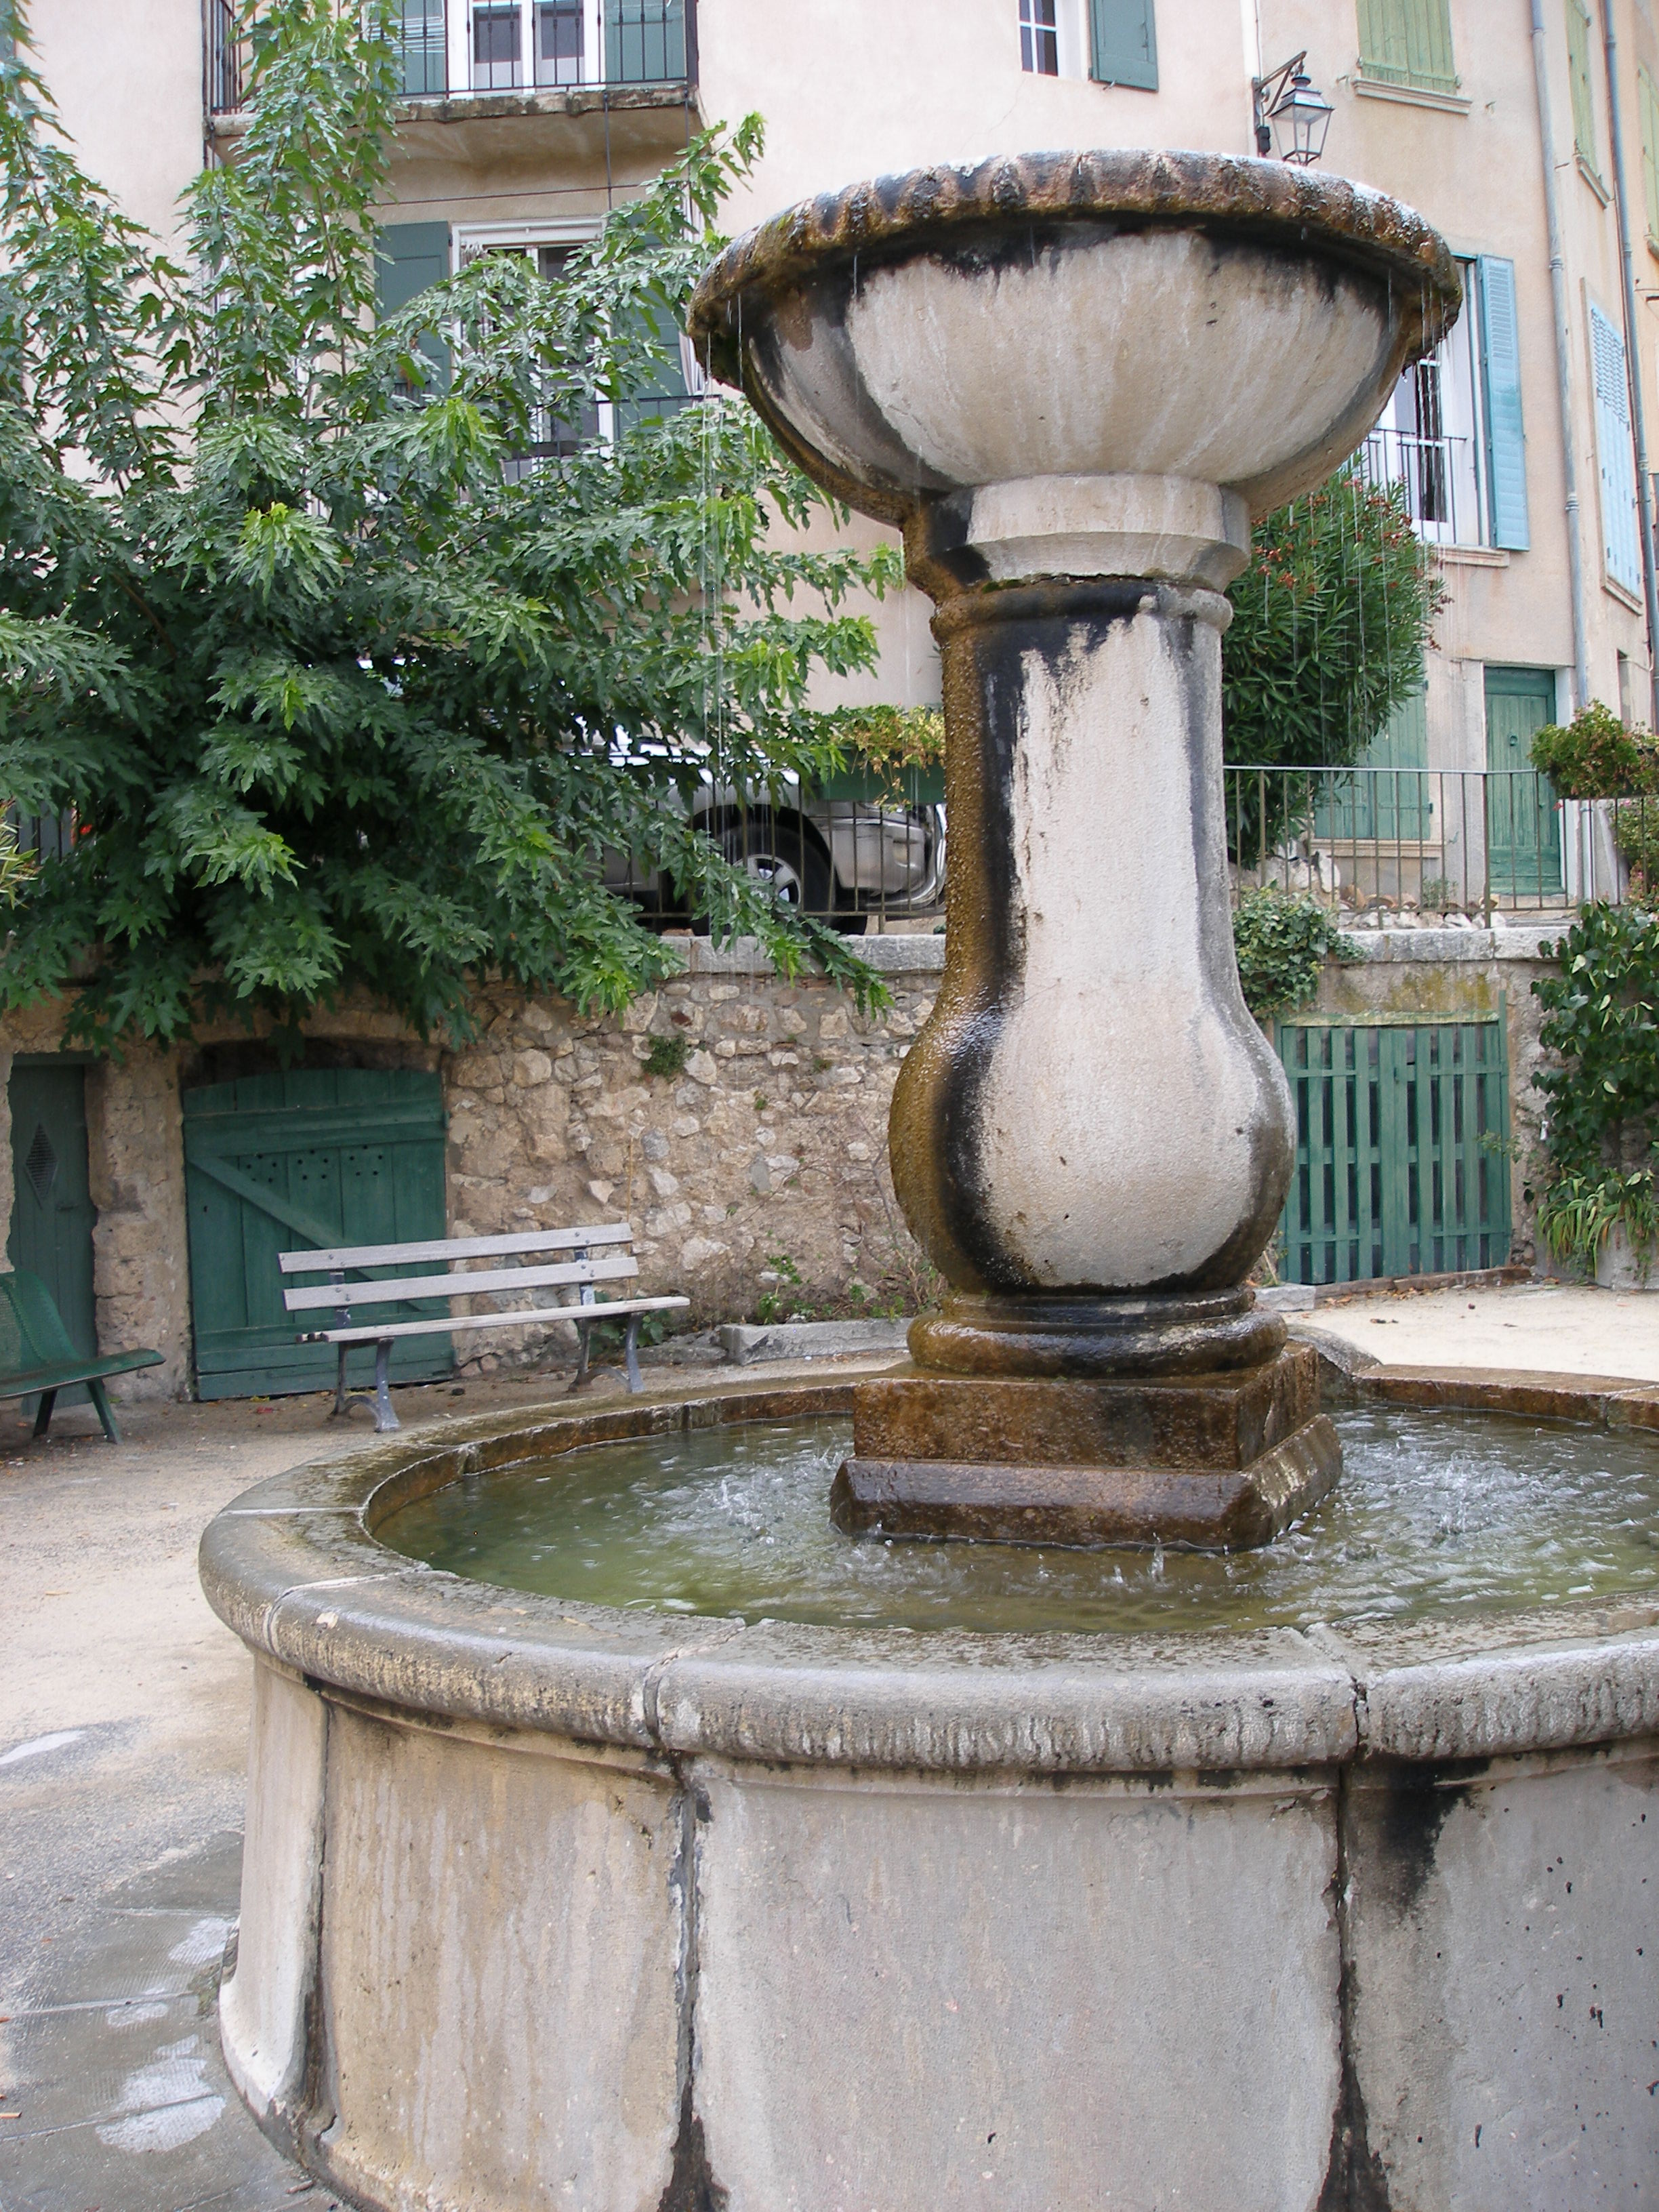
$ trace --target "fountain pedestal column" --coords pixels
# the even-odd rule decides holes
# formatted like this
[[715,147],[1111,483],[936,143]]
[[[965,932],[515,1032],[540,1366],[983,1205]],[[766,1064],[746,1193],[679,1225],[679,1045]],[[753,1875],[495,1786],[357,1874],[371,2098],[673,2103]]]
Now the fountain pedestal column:
[[952,1290],[909,1334],[917,1374],[860,1392],[854,1449],[833,1501],[841,1525],[894,1533],[1020,1535],[1030,1540],[1265,1541],[1336,1478],[1335,1436],[1318,1414],[1310,1353],[1285,1352],[1283,1322],[1256,1310],[1244,1279],[1277,1222],[1294,1158],[1289,1091],[1277,1058],[1242,1001],[1231,937],[1220,753],[1221,635],[1231,612],[1220,590],[1248,556],[1249,516],[1218,488],[1172,479],[1105,476],[1009,483],[926,507],[906,535],[909,571],[939,602],[933,625],[943,654],[951,854],[946,970],[939,998],[900,1076],[890,1125],[895,1186],[910,1225]]
[[1248,1275],[1272,1232],[1293,1164],[1288,1090],[1273,1054],[1242,1003],[1231,942],[1220,758],[1222,592],[1249,556],[1250,518],[1315,485],[1359,445],[1406,365],[1433,349],[1462,301],[1445,244],[1409,210],[1336,179],[1218,155],[1114,150],[1020,157],[880,179],[792,208],[727,248],[697,286],[689,324],[714,375],[741,385],[793,459],[841,499],[903,527],[908,574],[933,597],[943,660],[951,847],[946,974],[939,999],[900,1077],[890,1122],[895,1183],[910,1225],[951,1288],[941,1310],[912,1327],[913,1373],[863,1389],[834,1510],[844,1527],[1068,1540],[1261,1541],[1335,1479],[1338,1449],[1313,1397],[1310,1358],[1255,1307]]

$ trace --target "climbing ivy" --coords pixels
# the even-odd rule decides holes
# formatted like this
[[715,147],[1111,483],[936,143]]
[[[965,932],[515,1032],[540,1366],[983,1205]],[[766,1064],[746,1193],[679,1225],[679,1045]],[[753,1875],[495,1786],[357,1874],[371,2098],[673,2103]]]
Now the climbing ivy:
[[1258,1020],[1310,1000],[1316,990],[1322,963],[1330,956],[1346,964],[1363,957],[1343,938],[1331,913],[1316,899],[1268,885],[1247,892],[1234,912],[1233,926],[1240,980],[1247,1006]]
[[1539,1200],[1540,1227],[1550,1248],[1560,1259],[1591,1268],[1609,1231],[1621,1226],[1638,1251],[1653,1244],[1659,1222],[1654,1171],[1659,1164],[1659,915],[1640,908],[1595,904],[1554,947],[1559,974],[1541,978],[1532,986],[1544,1010],[1540,1041],[1553,1060],[1533,1079],[1547,1103],[1544,1127],[1545,1182]]

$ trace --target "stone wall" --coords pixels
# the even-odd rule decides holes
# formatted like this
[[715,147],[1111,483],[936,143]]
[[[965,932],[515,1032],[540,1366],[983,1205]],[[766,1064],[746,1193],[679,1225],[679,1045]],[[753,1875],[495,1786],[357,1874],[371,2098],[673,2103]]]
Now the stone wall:
[[[448,1225],[456,1236],[625,1219],[635,1226],[642,1291],[688,1294],[696,1323],[751,1317],[770,1299],[774,1318],[798,1305],[823,1313],[927,1304],[935,1282],[904,1226],[893,1196],[884,1143],[889,1102],[902,1054],[931,1007],[944,963],[941,936],[869,939],[861,949],[886,975],[892,1009],[869,1020],[821,978],[777,978],[745,949],[684,939],[689,969],[616,1020],[499,988],[482,994],[477,1039],[446,1053],[409,1036],[388,1013],[362,1005],[314,1017],[307,1031],[319,1060],[441,1069],[448,1116]],[[88,1070],[88,1103],[100,1342],[106,1348],[149,1343],[166,1362],[117,1386],[129,1398],[187,1391],[192,1357],[179,1089],[274,1065],[269,1047],[230,1026],[208,1030],[187,1052],[141,1049]],[[1512,1118],[1522,1153],[1514,1179],[1517,1252],[1532,1257],[1534,1222],[1522,1193],[1538,1133],[1538,1006],[1530,992],[1551,929],[1357,931],[1358,964],[1326,966],[1316,1005],[1334,1018],[1473,1018],[1507,1006]],[[59,1048],[64,1010],[52,1007],[0,1024],[0,1249],[9,1228],[12,1196],[6,1090],[13,1053]],[[568,1355],[572,1331],[539,1327],[457,1340],[464,1365],[476,1369]]]

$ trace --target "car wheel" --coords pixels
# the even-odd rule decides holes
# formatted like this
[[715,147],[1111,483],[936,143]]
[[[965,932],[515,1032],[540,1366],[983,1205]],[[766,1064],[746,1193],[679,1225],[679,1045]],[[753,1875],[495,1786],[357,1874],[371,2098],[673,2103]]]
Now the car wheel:
[[760,882],[779,905],[823,918],[836,919],[833,881],[829,861],[817,839],[795,818],[775,817],[769,810],[756,809],[728,824],[717,839],[723,855]]

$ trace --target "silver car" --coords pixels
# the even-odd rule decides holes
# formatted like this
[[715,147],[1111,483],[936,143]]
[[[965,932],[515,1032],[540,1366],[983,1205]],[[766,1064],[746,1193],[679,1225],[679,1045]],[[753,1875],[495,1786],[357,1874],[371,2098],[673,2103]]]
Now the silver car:
[[[786,789],[763,799],[748,799],[732,786],[701,787],[691,805],[691,817],[729,859],[769,884],[779,902],[828,920],[848,933],[862,933],[873,913],[887,916],[925,913],[937,907],[943,893],[946,847],[945,808],[937,805],[889,805],[861,799],[798,796]],[[652,917],[698,926],[698,918],[678,905],[673,887],[658,871],[641,872],[621,854],[606,854],[605,883],[636,901]]]

